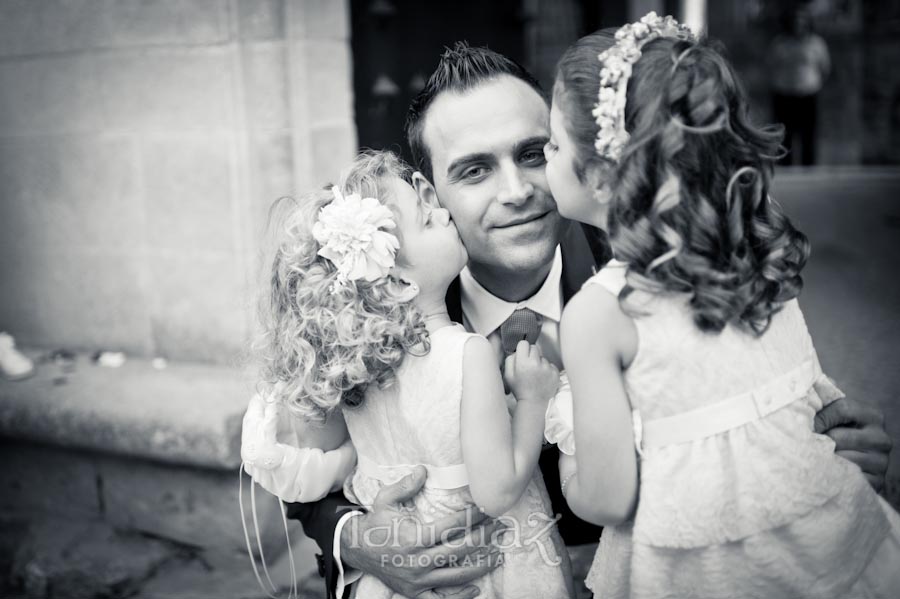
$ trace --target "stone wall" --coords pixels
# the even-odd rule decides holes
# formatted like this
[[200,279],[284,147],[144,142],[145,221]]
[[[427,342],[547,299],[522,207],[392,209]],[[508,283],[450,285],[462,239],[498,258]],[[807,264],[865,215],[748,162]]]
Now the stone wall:
[[348,11],[346,0],[12,0],[0,3],[0,326],[25,346],[120,349],[134,355],[229,364],[246,345],[253,324],[252,297],[266,208],[277,198],[323,184],[355,151]]

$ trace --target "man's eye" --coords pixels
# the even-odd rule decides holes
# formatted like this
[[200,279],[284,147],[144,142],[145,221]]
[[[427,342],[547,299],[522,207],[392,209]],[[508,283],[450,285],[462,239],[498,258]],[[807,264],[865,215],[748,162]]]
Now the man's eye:
[[532,165],[543,164],[545,160],[545,156],[543,151],[539,149],[536,149],[525,152],[522,156],[522,162],[526,164]]
[[487,168],[479,166],[477,167],[472,167],[463,172],[463,179],[471,180],[474,179],[479,179],[487,174]]

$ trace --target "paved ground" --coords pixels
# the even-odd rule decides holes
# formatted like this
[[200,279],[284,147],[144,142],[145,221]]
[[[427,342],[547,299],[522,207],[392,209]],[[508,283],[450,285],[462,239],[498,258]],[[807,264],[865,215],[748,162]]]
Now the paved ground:
[[[153,578],[147,582],[133,599],[265,599],[268,595],[255,580],[248,556],[235,556],[217,563],[209,563],[198,559],[184,560],[175,560],[158,570]],[[324,583],[315,570],[314,545],[311,540],[298,538],[294,545],[295,568],[298,575],[298,599],[322,599],[325,595]],[[291,579],[287,552],[272,563],[268,563],[270,576],[277,591],[273,594],[279,597],[287,597]],[[294,535],[301,538],[302,533],[298,524]],[[267,584],[264,574],[260,569],[262,580]]]

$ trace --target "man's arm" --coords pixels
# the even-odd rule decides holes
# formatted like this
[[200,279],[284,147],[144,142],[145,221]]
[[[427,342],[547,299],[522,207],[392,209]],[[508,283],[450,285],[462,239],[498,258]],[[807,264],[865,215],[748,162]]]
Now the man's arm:
[[335,492],[316,502],[310,503],[291,503],[286,506],[287,518],[299,520],[306,535],[317,543],[322,553],[317,556],[319,574],[325,578],[328,599],[335,599],[335,591],[338,575],[338,569],[333,558],[335,528],[343,515],[360,507],[345,498],[342,492]]
[[351,567],[376,577],[395,592],[405,596],[420,599],[469,599],[477,596],[480,590],[470,583],[500,565],[500,554],[495,546],[496,534],[502,530],[501,523],[486,518],[484,514],[474,508],[448,515],[430,523],[422,522],[404,505],[424,487],[426,472],[421,466],[396,483],[382,488],[365,514],[354,518],[343,528],[340,541],[342,561]]
[[885,479],[892,443],[891,437],[885,431],[883,414],[878,408],[846,397],[831,402],[815,415],[815,432],[827,435],[833,439],[836,445],[835,452],[860,467],[874,489],[879,493],[883,491],[885,486]]
[[[295,503],[287,505],[287,517],[300,521],[306,535],[316,541],[323,554],[317,555],[320,574],[326,579],[327,599],[340,599],[335,593],[339,572],[351,568],[376,576],[397,593],[422,599],[471,599],[478,595],[478,588],[467,584],[492,570],[500,564],[499,554],[492,544],[501,525],[474,511],[457,513],[427,525],[412,518],[401,505],[418,493],[425,481],[424,468],[391,485],[382,488],[373,505],[363,514],[345,523],[341,530],[339,554],[343,563],[339,564],[333,559],[335,531],[339,521],[345,514],[360,507],[345,499],[341,493],[334,493],[315,503]],[[460,588],[437,595],[433,590],[451,586]],[[386,542],[383,534],[398,534],[396,539]]]

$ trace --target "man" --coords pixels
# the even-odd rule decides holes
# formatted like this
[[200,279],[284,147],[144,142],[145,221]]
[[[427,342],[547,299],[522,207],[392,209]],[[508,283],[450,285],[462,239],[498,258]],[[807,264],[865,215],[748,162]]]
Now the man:
[[814,165],[816,158],[816,135],[818,98],[831,69],[830,56],[825,41],[812,30],[812,22],[807,8],[795,8],[787,13],[785,31],[774,38],[770,45],[768,58],[771,76],[774,121],[783,123],[785,127],[785,146],[789,152],[779,161],[785,165],[791,165],[795,156],[799,156],[799,163],[805,166]]
[[[559,319],[562,305],[610,255],[601,233],[577,227],[559,218],[546,181],[542,148],[548,140],[549,107],[536,81],[518,64],[490,50],[459,45],[443,54],[439,65],[411,107],[406,131],[418,172],[412,181],[423,200],[438,201],[450,211],[469,254],[469,264],[447,294],[451,316],[490,340],[501,363],[511,323],[537,341],[545,357],[559,365]],[[459,598],[476,596],[475,587],[461,587],[496,566],[484,558],[491,549],[479,543],[443,545],[420,541],[416,525],[400,505],[424,485],[424,472],[417,472],[384,489],[368,512],[350,512],[354,507],[336,493],[315,504],[291,504],[287,515],[301,520],[307,534],[317,540],[325,555],[320,565],[331,594],[351,580],[350,568],[371,573],[401,595],[435,598],[434,588],[457,587],[439,596]],[[860,464],[877,489],[883,484],[891,442],[881,427],[881,415],[868,406],[846,399],[834,403],[817,415],[817,429],[827,430],[847,457]],[[556,447],[545,449],[539,462],[556,512],[563,515],[558,526],[567,544],[596,543],[601,530],[573,516],[560,495]],[[462,526],[471,538],[496,530],[496,525],[462,514],[439,521],[437,533]],[[391,531],[392,539],[371,540],[378,531]]]

